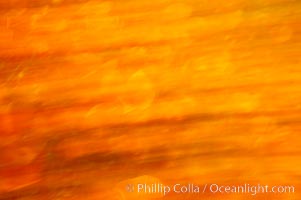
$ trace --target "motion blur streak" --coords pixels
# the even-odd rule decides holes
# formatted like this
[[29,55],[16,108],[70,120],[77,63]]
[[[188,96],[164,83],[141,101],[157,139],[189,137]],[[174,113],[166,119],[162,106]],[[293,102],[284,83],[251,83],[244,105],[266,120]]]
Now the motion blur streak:
[[[0,0],[0,200],[95,200],[176,199],[244,200],[248,199],[301,200],[298,190],[301,180],[301,5],[301,0],[107,0]],[[292,185],[296,190],[294,194],[264,194],[253,196],[241,194],[198,194],[136,195],[126,190],[127,184],[133,183],[170,185],[191,183],[202,186],[212,183],[223,185],[259,184],[268,185]]]

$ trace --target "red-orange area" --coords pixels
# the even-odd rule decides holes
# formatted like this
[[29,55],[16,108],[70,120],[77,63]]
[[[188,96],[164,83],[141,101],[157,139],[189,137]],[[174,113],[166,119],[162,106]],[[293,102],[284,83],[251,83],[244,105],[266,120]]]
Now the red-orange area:
[[[0,200],[74,200],[197,199],[219,200],[234,199],[245,200],[249,199],[300,200],[301,196],[298,190],[301,179],[301,36],[301,1],[295,0],[142,0],[0,0]],[[239,184],[290,185],[295,186],[295,194],[213,194],[208,191],[200,194],[146,193],[127,192],[127,187],[138,183],[167,185],[192,183],[203,188],[206,184],[235,185]]]

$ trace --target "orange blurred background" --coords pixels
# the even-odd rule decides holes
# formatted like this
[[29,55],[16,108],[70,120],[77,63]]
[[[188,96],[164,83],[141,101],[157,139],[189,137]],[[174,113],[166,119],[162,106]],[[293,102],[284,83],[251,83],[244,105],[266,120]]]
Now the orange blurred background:
[[[301,1],[294,0],[121,0],[0,0],[0,200],[84,200],[173,199],[242,199],[268,199],[301,200],[298,190],[301,179],[301,34]],[[198,194],[138,195],[126,191],[125,185],[130,182],[140,182],[170,184],[181,183],[193,183],[201,186],[212,183],[224,185],[244,184],[293,185],[296,189],[295,194],[261,194],[254,196],[247,194]]]

